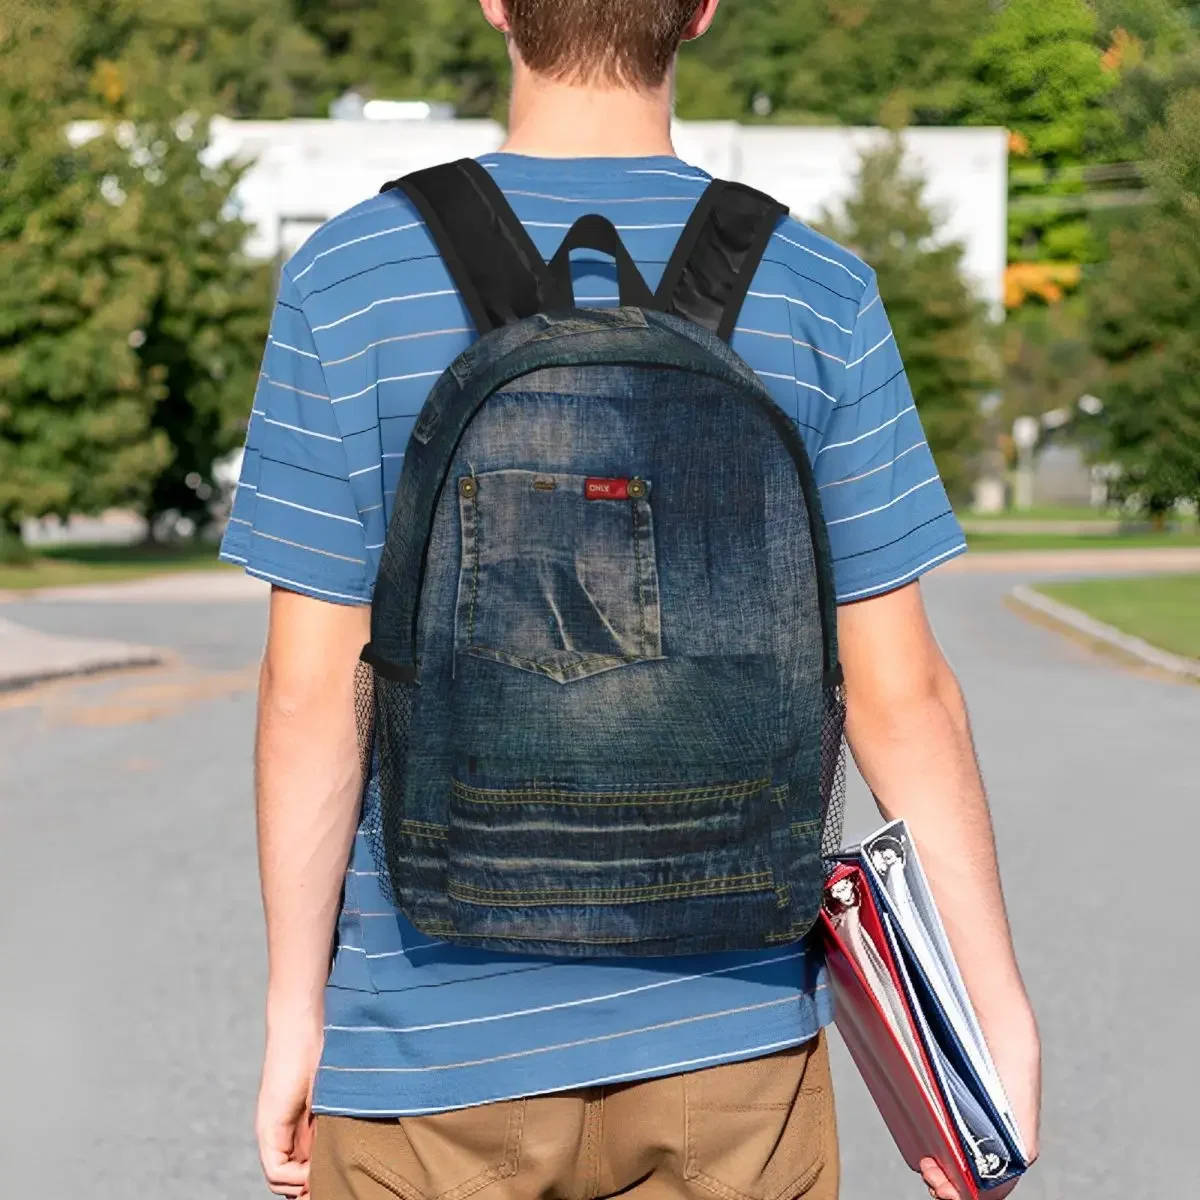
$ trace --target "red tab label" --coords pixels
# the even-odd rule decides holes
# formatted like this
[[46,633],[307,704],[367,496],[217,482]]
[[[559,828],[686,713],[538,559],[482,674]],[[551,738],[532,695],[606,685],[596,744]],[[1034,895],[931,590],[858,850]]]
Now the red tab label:
[[592,477],[585,480],[585,497],[589,500],[629,500],[629,488],[630,480],[626,478],[596,478]]

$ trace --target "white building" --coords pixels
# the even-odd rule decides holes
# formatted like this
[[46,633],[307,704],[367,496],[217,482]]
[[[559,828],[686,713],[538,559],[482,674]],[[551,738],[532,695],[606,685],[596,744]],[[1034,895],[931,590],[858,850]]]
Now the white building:
[[[378,191],[382,183],[413,170],[458,157],[481,155],[497,148],[503,139],[503,127],[491,121],[455,120],[394,121],[346,120],[234,121],[214,120],[210,153],[217,159],[244,158],[253,162],[240,187],[239,198],[245,216],[257,231],[250,249],[265,257],[292,254],[319,224]],[[717,176],[741,181],[775,195],[802,219],[814,219],[849,193],[861,150],[884,134],[872,129],[759,126],[744,127],[732,122],[680,122],[673,133],[680,156]],[[1007,132],[993,128],[917,128],[903,134],[911,161],[928,180],[927,196],[945,221],[945,235],[964,244],[966,269],[984,299],[998,306],[1003,301],[1007,237]]]

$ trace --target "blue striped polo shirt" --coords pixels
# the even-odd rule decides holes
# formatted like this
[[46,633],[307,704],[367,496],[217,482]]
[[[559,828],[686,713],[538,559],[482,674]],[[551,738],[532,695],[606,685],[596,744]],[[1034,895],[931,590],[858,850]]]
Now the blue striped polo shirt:
[[[318,1113],[372,1116],[428,1113],[558,1090],[658,1076],[767,1054],[813,1037],[833,1016],[819,952],[807,943],[763,951],[679,958],[567,961],[458,948],[425,937],[384,901],[366,839],[360,833],[350,861],[326,1003],[326,1040],[313,1100]],[[468,315],[419,218],[402,195],[393,192],[370,199],[323,226],[285,267],[247,435],[243,470],[221,555],[276,585],[338,604],[369,604],[407,438],[433,382],[475,337]],[[811,455],[829,528],[840,602],[856,601],[901,586],[966,548],[932,460],[872,271],[859,259],[793,219],[775,232],[739,319],[733,346],[797,423]],[[547,259],[578,216],[597,211],[612,220],[652,288],[709,176],[673,157],[551,160],[496,153],[483,159]],[[576,252],[573,269],[577,302],[586,306],[615,305],[618,294],[612,261],[590,252]]]

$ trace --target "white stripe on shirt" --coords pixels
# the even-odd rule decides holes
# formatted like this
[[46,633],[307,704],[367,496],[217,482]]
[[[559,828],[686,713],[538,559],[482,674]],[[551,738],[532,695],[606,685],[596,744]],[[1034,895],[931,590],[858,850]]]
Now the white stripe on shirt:
[[328,401],[328,396],[324,394],[307,391],[294,386],[274,379],[262,371],[259,376],[266,382],[279,389],[288,391],[303,396],[320,400]]
[[890,330],[888,334],[864,354],[860,358],[847,363],[847,369],[851,369],[858,366],[873,354],[885,345],[894,339],[894,335]]
[[257,567],[247,564],[245,568],[247,573],[279,585],[302,592],[309,591],[322,595],[355,602],[361,604],[370,603],[365,597],[319,588],[307,583],[294,580],[267,572]]
[[935,473],[934,475],[908,489],[882,505],[845,517],[827,521],[827,526],[835,526],[853,521],[882,512],[898,503],[919,490],[939,481],[940,476]]
[[350,517],[317,509],[260,492],[259,499],[268,501],[316,515],[343,522],[361,526],[362,522],[356,517]]
[[776,379],[790,382],[798,387],[817,392],[827,399],[836,404],[837,398],[818,386],[798,379],[790,375],[764,371],[754,372],[761,377]]
[[272,345],[280,349],[314,360],[320,361],[319,355],[279,341],[272,336],[268,339]]
[[369,393],[383,383],[406,381],[416,379],[436,377],[442,375],[442,371],[434,370],[380,378],[357,392],[339,396],[332,399],[331,403],[337,404],[360,397]]
[[847,364],[845,359],[821,349],[810,343],[795,338],[789,334],[738,326],[735,330],[735,334],[740,334],[758,336],[774,339],[790,341],[793,345],[808,349],[825,358],[830,359],[844,366]]
[[255,529],[253,535],[262,538],[305,551],[330,558],[365,566],[365,560],[335,553],[280,537]]
[[710,971],[665,979],[625,990],[553,1004],[460,1020],[410,1027],[326,1025],[325,1030],[339,1032],[410,1034],[489,1023],[612,1001],[676,985],[806,957],[807,950],[803,950],[751,962],[740,962]]
[[261,410],[253,410],[257,415],[261,415],[265,423],[289,430],[307,436],[327,441],[340,443],[342,439],[338,436],[328,435],[274,419],[266,416]]
[[912,580],[936,564],[966,549],[966,543],[961,541],[953,547],[929,559],[894,579],[852,592],[839,594],[836,598],[839,604],[869,595],[884,593]]
[[851,440],[835,443],[831,443],[821,448],[818,452],[818,457],[830,450],[847,447],[856,444],[893,425],[908,413],[915,411],[915,404],[910,404],[889,420]]
[[321,1064],[319,1070],[325,1072],[351,1074],[384,1074],[395,1075],[422,1074],[482,1066],[608,1042],[641,1034],[657,1032],[698,1022],[788,1005],[795,1006],[797,1002],[795,994],[781,998],[712,1013],[702,1014],[587,1038],[576,1039],[568,1042],[509,1052],[480,1059],[417,1067],[356,1067]]
[[866,280],[861,277],[844,265],[831,257],[821,254],[789,238],[777,231],[774,236],[808,254],[834,266],[843,271],[856,281],[866,286]]
[[403,225],[389,228],[343,242],[318,253],[306,267],[293,277],[293,282],[297,282],[305,276],[316,264],[321,258],[355,245],[395,233],[406,231],[421,226],[421,221],[407,223]]
[[821,313],[805,301],[780,293],[764,293],[751,290],[747,294],[751,297],[774,300],[784,300],[790,304],[799,306],[809,311],[821,321],[832,325],[847,335],[853,335],[853,330],[840,325],[836,320]]
[[324,366],[328,368],[346,363],[363,356],[371,350],[383,345],[394,343],[419,340],[439,336],[449,335],[468,334],[473,332],[466,327],[455,327],[443,329],[392,336],[374,341],[355,353],[340,359],[335,359],[325,362]]
[[402,295],[384,298],[374,301],[362,309],[352,312],[330,323],[313,327],[313,333],[320,332],[337,327],[349,321],[366,314],[383,305],[444,296],[458,295],[454,288]]
[[[804,1044],[813,1038],[789,1039],[747,1048],[733,1055],[725,1054],[710,1055],[667,1063],[631,1072],[609,1075],[554,1087],[553,1092],[570,1091],[676,1074],[704,1066],[727,1062],[735,1062],[767,1055],[773,1052]],[[313,1111],[322,1114],[358,1115],[366,1117],[400,1115],[397,1109],[374,1109],[314,1104]],[[531,1093],[519,1092],[487,1098],[467,1107],[478,1107],[527,1097]],[[412,1116],[445,1112],[445,1106],[425,1108],[403,1109],[403,1115]]]
[[887,469],[909,454],[927,446],[925,440],[917,443],[896,455],[893,459],[868,471],[842,479],[829,482],[820,486],[819,490],[840,486],[862,480]]

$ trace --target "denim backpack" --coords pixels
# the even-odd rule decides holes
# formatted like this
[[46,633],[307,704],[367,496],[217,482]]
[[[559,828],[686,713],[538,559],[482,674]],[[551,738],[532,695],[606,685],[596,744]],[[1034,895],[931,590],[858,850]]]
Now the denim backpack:
[[[436,382],[416,422],[406,452],[373,600],[370,642],[361,655],[359,717],[368,774],[364,818],[385,893],[421,932],[456,944],[537,955],[585,957],[698,953],[793,943],[815,923],[824,879],[823,852],[840,841],[844,710],[829,548],[809,460],[795,426],[726,342],[769,239],[786,209],[742,185],[714,181],[694,210],[656,294],[651,294],[612,223],[597,215],[580,218],[547,264],[485,169],[463,160],[394,182],[424,220],[481,336]],[[614,257],[622,305],[604,311],[574,305],[569,253],[583,246]]]

